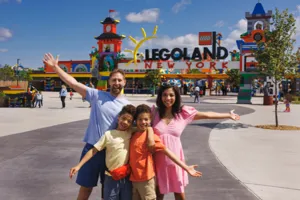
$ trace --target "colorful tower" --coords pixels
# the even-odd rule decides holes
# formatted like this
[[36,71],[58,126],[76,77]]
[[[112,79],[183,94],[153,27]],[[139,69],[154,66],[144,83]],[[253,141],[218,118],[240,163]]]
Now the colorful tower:
[[117,53],[121,51],[122,40],[126,37],[123,35],[118,35],[117,32],[117,25],[119,22],[119,20],[116,20],[110,17],[108,17],[103,21],[101,21],[101,24],[103,24],[103,33],[99,36],[94,38],[98,40],[98,45],[99,53],[106,52],[113,52]]
[[256,29],[256,25],[258,24],[262,24],[264,27],[264,28],[268,26],[270,22],[270,20],[272,16],[272,11],[270,10],[266,13],[261,3],[257,3],[254,9],[251,15],[249,12],[247,12],[245,13],[245,17],[247,20],[247,30],[249,33],[254,30]]
[[101,75],[101,80],[98,81],[97,88],[101,90],[106,90],[107,88],[107,83],[108,75],[109,71],[111,71],[115,68],[117,68],[117,55],[121,50],[122,41],[126,36],[117,34],[117,25],[119,22],[119,20],[116,20],[111,17],[107,17],[104,21],[101,21],[101,24],[103,24],[103,33],[97,37],[94,38],[98,40],[97,45],[98,43],[98,69]]
[[244,13],[247,20],[247,31],[241,35],[241,40],[237,40],[237,45],[240,51],[240,62],[241,80],[237,103],[242,104],[251,104],[252,88],[252,80],[259,77],[259,73],[257,71],[257,66],[256,68],[257,63],[252,53],[253,49],[257,49],[257,42],[265,42],[264,30],[269,29],[269,25],[272,15],[272,11],[270,10],[266,13],[261,3],[257,2],[251,15],[249,12]]

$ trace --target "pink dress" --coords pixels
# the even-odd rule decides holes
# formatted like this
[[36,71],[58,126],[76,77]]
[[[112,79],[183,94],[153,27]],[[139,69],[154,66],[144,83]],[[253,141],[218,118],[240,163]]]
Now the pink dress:
[[[160,119],[158,111],[154,111],[156,107],[152,106],[152,114],[155,114],[153,121],[153,127],[156,131],[164,145],[171,151],[180,158],[180,160],[184,161],[184,155],[180,138],[183,131],[187,125],[193,121],[194,117],[198,111],[194,108],[189,106],[183,106],[182,112],[178,114],[176,118],[173,118],[169,124],[167,125],[164,121]],[[184,188],[188,183],[188,177],[186,172],[161,152],[157,152],[154,157],[155,161],[156,169],[156,175],[157,181],[161,194],[174,193],[184,193]]]

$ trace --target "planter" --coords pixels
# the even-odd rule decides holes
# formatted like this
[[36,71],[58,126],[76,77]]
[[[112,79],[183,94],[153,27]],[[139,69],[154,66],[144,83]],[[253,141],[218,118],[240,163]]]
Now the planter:
[[273,96],[264,96],[263,103],[263,105],[273,105]]

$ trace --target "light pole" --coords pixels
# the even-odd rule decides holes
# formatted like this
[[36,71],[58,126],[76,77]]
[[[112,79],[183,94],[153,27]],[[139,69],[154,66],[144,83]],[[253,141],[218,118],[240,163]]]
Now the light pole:
[[19,75],[19,63],[20,59],[17,59],[17,66],[16,70],[17,82],[17,88],[19,85],[18,86]]

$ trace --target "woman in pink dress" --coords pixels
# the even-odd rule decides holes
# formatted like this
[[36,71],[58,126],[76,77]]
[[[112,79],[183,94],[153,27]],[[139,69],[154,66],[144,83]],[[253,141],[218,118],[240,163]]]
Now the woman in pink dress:
[[[157,108],[153,106],[152,110],[153,118],[153,128],[155,128],[157,133],[164,144],[184,162],[184,155],[180,138],[182,133],[186,126],[194,120],[207,119],[227,119],[239,120],[240,117],[232,111],[229,113],[201,112],[197,111],[195,108],[188,106],[181,106],[181,97],[178,88],[168,83],[163,83],[159,89],[156,101]],[[160,153],[156,153],[155,156],[156,174],[158,186],[157,200],[161,200],[164,198],[164,194],[170,193],[174,193],[175,199],[178,200],[185,200],[184,188],[188,183],[188,177],[185,171],[179,167],[164,155]]]

